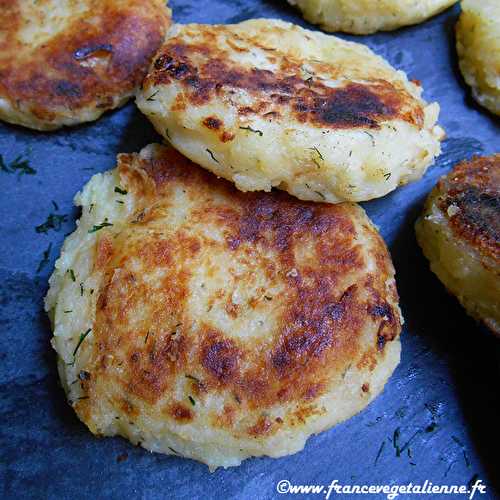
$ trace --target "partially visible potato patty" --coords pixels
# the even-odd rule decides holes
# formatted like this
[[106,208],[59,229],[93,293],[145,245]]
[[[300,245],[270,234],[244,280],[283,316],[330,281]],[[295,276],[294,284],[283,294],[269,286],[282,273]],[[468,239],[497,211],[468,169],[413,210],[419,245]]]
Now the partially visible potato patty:
[[500,336],[500,153],[490,157],[476,158],[459,164],[446,176],[441,179],[427,200],[423,214],[415,226],[418,241],[430,263],[432,271],[437,275],[451,293],[457,297],[470,315],[486,324],[495,333]]
[[107,110],[123,105],[143,79],[153,55],[161,44],[170,22],[170,11],[162,0],[0,0],[0,120],[40,130],[49,130],[94,120]]
[[323,202],[360,201],[382,196],[402,184],[420,178],[439,152],[442,131],[436,124],[439,108],[437,104],[427,105],[420,97],[421,89],[366,47],[280,21],[266,19],[247,21],[237,25],[178,25],[172,28],[166,42],[157,55],[137,99],[137,104],[163,136],[189,158],[218,175],[232,181],[242,191],[270,190],[275,187],[285,190],[301,199]]
[[458,0],[288,0],[290,4],[295,5],[302,11],[306,20],[319,25],[327,31],[341,31],[356,34],[368,34],[384,30],[393,30],[405,26],[420,23],[437,14],[454,4]]
[[472,95],[479,103],[495,114],[500,115],[500,0],[463,0],[461,4],[462,10],[456,29],[457,42],[457,49],[459,57],[460,68],[466,82],[472,89]]
[[365,407],[381,390],[399,361],[401,319],[391,260],[383,241],[359,205],[347,204],[332,205],[301,202],[284,193],[242,193],[198,167],[172,149],[152,144],[137,154],[119,154],[117,169],[95,176],[75,199],[83,212],[76,231],[67,238],[50,283],[46,306],[54,322],[53,344],[59,355],[59,371],[69,400],[80,418],[96,435],[122,435],[150,450],[194,458],[212,467],[237,465],[246,457],[264,455],[276,457],[300,451],[308,437],[346,419]]

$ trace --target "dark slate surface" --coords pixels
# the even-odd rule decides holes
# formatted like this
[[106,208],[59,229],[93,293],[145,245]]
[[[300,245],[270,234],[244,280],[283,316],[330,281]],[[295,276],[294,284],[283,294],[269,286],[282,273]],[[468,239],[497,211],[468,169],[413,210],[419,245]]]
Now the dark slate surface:
[[[442,112],[440,121],[449,134],[441,156],[423,179],[382,199],[364,205],[379,228],[393,255],[405,319],[402,361],[382,395],[360,415],[310,440],[302,453],[278,460],[264,458],[248,460],[241,467],[209,473],[206,467],[192,461],[152,454],[119,438],[95,439],[67,406],[57,379],[54,354],[49,346],[50,328],[41,306],[48,279],[65,234],[73,230],[76,213],[71,199],[93,173],[113,167],[116,153],[134,151],[159,138],[132,103],[92,124],[53,133],[36,133],[0,123],[0,153],[7,164],[20,155],[37,171],[35,175],[0,174],[0,498],[162,498],[277,498],[276,483],[285,478],[296,484],[323,484],[337,478],[342,484],[362,484],[422,482],[427,479],[436,484],[465,484],[476,475],[488,484],[488,493],[481,498],[497,498],[499,462],[497,452],[500,344],[475,325],[431,273],[414,240],[413,223],[431,186],[460,159],[500,151],[499,122],[472,102],[457,69],[453,32],[458,13],[458,6],[424,24],[392,33],[356,38],[423,83],[426,99],[440,101]],[[306,25],[284,1],[220,0],[171,0],[177,22],[235,22],[254,17],[279,17]],[[59,231],[38,234],[35,230],[54,209],[52,199],[58,204],[60,214],[69,214]],[[410,440],[411,458],[406,452],[398,457],[392,441],[396,432],[401,447]],[[48,262],[38,270],[42,257],[51,244]],[[289,498],[304,498],[304,495],[280,495]]]

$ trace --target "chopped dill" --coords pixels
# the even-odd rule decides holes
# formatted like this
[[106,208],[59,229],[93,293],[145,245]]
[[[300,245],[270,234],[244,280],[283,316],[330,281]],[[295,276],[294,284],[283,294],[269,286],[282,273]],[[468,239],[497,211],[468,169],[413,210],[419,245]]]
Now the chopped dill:
[[67,271],[70,275],[72,281],[75,282],[76,282],[76,277],[74,272],[73,269],[68,269]]
[[91,228],[93,229],[88,230],[88,233],[93,233],[98,231],[106,227],[114,226],[113,225],[113,224],[108,222],[108,221],[107,217],[101,224],[95,225]]
[[120,186],[115,186],[114,191],[114,192],[118,193],[122,195],[127,195],[128,191],[119,187]]
[[321,160],[324,160],[324,158],[319,150],[315,145],[314,147],[310,148],[309,149],[316,152]]
[[146,101],[155,101],[154,97],[158,94],[159,90],[158,90],[155,92],[146,99]]
[[384,439],[380,446],[374,462],[374,465],[376,465],[382,453],[386,443]]
[[252,127],[248,126],[240,126],[239,128],[243,130],[246,130],[251,132],[256,133],[261,137],[263,136],[263,132],[262,131],[257,129],[253,129]]
[[35,232],[40,233],[47,234],[49,230],[59,231],[62,227],[63,223],[67,222],[68,215],[64,214],[50,213],[47,217],[45,222],[35,227]]
[[213,153],[210,149],[207,148],[206,150],[210,155],[213,161],[219,164],[219,162],[215,157]]
[[375,141],[373,136],[370,132],[364,131],[362,132],[364,133],[370,137],[372,142],[372,146],[375,146]]
[[43,253],[43,256],[39,264],[36,273],[40,273],[43,268],[48,264],[51,250],[52,248],[52,243],[50,243],[47,248]]
[[73,352],[73,356],[75,359],[76,354],[82,343],[85,339],[90,333],[91,332],[91,328],[90,328],[84,333],[80,334],[80,337],[78,342]]
[[389,172],[387,173],[386,173],[383,175],[386,181],[388,181],[390,179],[391,175],[391,173]]
[[8,164],[4,160],[2,155],[0,153],[0,171],[12,174],[17,172],[19,176],[26,175],[36,175],[36,170],[29,165],[29,161],[26,159],[22,159],[22,156],[19,156]]
[[196,403],[193,397],[192,396],[188,396],[188,398],[192,405],[195,406]]
[[83,296],[84,292],[83,282],[80,282],[80,295]]

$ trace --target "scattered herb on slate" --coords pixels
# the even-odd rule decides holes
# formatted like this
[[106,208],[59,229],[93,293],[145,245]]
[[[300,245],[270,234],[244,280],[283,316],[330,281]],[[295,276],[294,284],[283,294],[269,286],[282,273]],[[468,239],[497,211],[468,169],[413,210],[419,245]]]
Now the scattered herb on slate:
[[68,219],[68,215],[64,214],[50,213],[47,217],[45,222],[35,227],[35,232],[40,233],[47,234],[49,230],[59,231],[62,227],[63,223],[65,223]]
[[36,170],[29,165],[29,160],[25,159],[22,159],[22,156],[18,156],[18,157],[8,164],[5,162],[2,155],[0,155],[0,171],[12,174],[17,172],[19,176],[26,175],[36,175]]
[[374,465],[376,465],[382,453],[386,443],[387,442],[383,441],[380,446],[374,462]]
[[43,256],[39,264],[36,273],[40,273],[43,268],[48,264],[52,247],[52,243],[50,243],[47,248],[43,253]]

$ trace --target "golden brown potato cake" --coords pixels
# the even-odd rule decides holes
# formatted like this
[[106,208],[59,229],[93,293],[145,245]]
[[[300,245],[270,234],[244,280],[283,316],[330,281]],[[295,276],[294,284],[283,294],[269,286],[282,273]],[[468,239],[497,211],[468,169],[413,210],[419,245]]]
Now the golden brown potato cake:
[[423,90],[366,47],[280,21],[264,19],[248,21],[234,25],[176,25],[170,30],[165,44],[158,53],[137,99],[138,106],[150,119],[159,133],[194,162],[231,181],[242,191],[270,190],[276,186],[301,199],[323,202],[361,201],[385,195],[400,185],[420,178],[439,153],[443,131],[436,123],[439,112],[438,103],[428,104],[419,96]]
[[341,31],[356,34],[368,34],[380,31],[393,30],[405,26],[420,23],[437,14],[454,4],[458,0],[288,0],[290,4],[295,5],[301,10],[306,20],[319,25],[327,31]]
[[461,4],[462,10],[456,29],[456,42],[459,58],[460,68],[466,82],[472,89],[472,94],[476,101],[497,115],[500,115],[500,0],[463,0]]
[[241,193],[230,184],[197,167],[173,149],[151,144],[138,154],[119,154],[117,169],[94,176],[75,200],[83,209],[77,230],[67,238],[51,281],[45,307],[51,312],[54,329],[53,344],[58,353],[60,374],[69,400],[80,418],[96,435],[122,435],[150,450],[194,458],[214,467],[238,465],[246,457],[265,455],[277,457],[302,450],[307,438],[359,412],[379,393],[399,361],[401,320],[392,263],[384,243],[360,206],[349,204],[330,205],[301,202],[284,193]]
[[49,130],[95,120],[107,110],[123,105],[133,93],[144,77],[152,57],[162,42],[170,21],[170,11],[162,0],[0,0],[0,120],[40,130]]
[[418,241],[430,263],[432,271],[437,275],[450,292],[456,296],[470,315],[486,324],[495,334],[500,335],[500,153],[489,157],[477,157],[459,164],[446,176],[441,178],[427,200],[423,214],[416,225],[416,229]]

